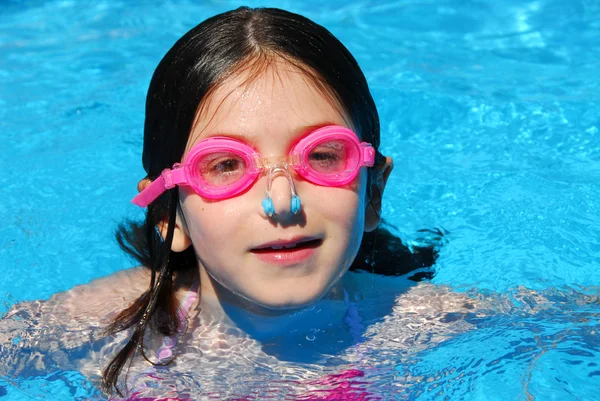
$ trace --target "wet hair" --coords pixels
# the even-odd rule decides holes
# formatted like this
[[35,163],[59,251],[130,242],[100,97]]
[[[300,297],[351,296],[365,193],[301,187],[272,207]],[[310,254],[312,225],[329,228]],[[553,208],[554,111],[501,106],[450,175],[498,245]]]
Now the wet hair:
[[[143,153],[143,165],[149,179],[157,178],[162,170],[180,162],[201,106],[216,88],[233,75],[243,70],[258,73],[268,67],[273,60],[282,60],[296,67],[320,90],[331,98],[341,110],[362,140],[369,142],[378,150],[380,142],[379,117],[365,78],[354,57],[327,29],[302,16],[278,9],[242,7],[207,19],[180,38],[161,60],[154,73],[147,93]],[[119,226],[116,238],[123,249],[152,272],[148,290],[118,315],[107,329],[108,335],[132,328],[130,339],[103,371],[103,385],[106,392],[120,391],[117,384],[122,369],[139,351],[146,360],[143,350],[143,339],[147,328],[165,335],[172,335],[181,325],[176,315],[177,306],[173,275],[198,268],[193,246],[180,253],[170,251],[172,242],[179,199],[177,186],[166,192],[148,206],[145,221],[139,223],[129,221]],[[437,255],[434,247],[426,246],[410,250],[387,227],[381,226],[374,231],[365,234],[356,259],[350,269],[390,275],[402,275],[433,264]],[[373,174],[385,164],[385,157],[377,150],[375,166],[370,169],[369,182],[374,179]],[[157,224],[165,220],[169,223],[165,240],[156,230]],[[381,194],[371,193],[368,185],[369,201],[381,202]],[[428,273],[411,276],[416,280],[426,277]]]

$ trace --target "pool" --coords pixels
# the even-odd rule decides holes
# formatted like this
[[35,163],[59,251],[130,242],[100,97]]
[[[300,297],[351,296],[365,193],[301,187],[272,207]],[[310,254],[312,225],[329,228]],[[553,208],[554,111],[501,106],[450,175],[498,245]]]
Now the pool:
[[[141,211],[129,203],[143,174],[140,161],[145,93],[152,71],[164,53],[180,35],[208,16],[242,5],[273,5],[303,14],[326,26],[354,53],[367,77],[381,116],[383,152],[395,158],[395,168],[384,201],[385,216],[405,241],[418,243],[420,228],[447,230],[432,283],[490,305],[486,314],[468,317],[470,328],[439,342],[425,342],[414,352],[372,347],[360,351],[372,362],[363,379],[390,400],[600,400],[600,104],[598,71],[600,67],[600,5],[592,1],[399,1],[261,2],[165,0],[131,1],[4,1],[0,7],[0,130],[3,197],[0,206],[0,314],[18,301],[44,299],[55,293],[132,266],[113,240],[114,228],[125,217],[142,217]],[[100,396],[81,374],[74,371],[49,372],[20,379],[0,378],[0,397],[11,401],[35,399],[83,400]],[[384,333],[388,338],[400,329],[388,321],[374,323],[372,336]],[[405,285],[403,278],[377,278],[377,289]],[[365,294],[366,303],[378,294]]]

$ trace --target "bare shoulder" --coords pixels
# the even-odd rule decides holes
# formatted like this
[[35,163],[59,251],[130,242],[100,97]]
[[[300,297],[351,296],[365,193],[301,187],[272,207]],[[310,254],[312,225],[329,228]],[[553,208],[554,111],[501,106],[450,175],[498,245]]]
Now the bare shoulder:
[[455,335],[469,331],[474,328],[471,319],[479,314],[483,306],[477,298],[473,298],[470,294],[455,292],[449,287],[425,283],[419,283],[396,296],[391,312],[381,321],[369,327],[366,333],[378,342],[378,346],[392,348],[417,350],[437,344]]
[[396,312],[403,313],[412,313],[440,315],[445,315],[449,313],[469,313],[474,311],[481,307],[480,302],[468,294],[452,291],[450,287],[436,285],[429,283],[419,283],[397,298],[396,308]]
[[56,294],[46,301],[26,301],[13,305],[7,313],[0,318],[0,355],[4,356],[5,363],[0,364],[0,374],[20,375],[31,374],[46,374],[49,366],[53,368],[75,369],[77,361],[68,355],[68,350],[88,347],[96,341],[104,337],[104,331],[118,313],[128,306],[148,289],[150,278],[150,270],[143,268],[134,268],[121,271],[106,277],[97,279],[87,284],[77,286],[67,291]]
[[122,310],[128,306],[148,289],[150,280],[150,271],[143,267],[138,267],[120,271],[108,276],[96,279],[89,283],[77,286],[68,291],[56,294],[48,300],[47,305],[55,310],[60,315],[66,315],[77,321],[86,320],[91,323],[106,324]]

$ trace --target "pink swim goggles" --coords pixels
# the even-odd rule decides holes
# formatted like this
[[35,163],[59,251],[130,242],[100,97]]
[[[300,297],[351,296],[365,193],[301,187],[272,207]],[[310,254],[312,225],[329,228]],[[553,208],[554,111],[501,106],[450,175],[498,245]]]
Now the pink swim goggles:
[[266,169],[268,173],[267,194],[262,206],[270,217],[274,213],[270,193],[271,181],[278,172],[282,172],[288,179],[292,192],[292,212],[299,213],[300,201],[296,194],[289,167],[306,180],[318,185],[338,187],[348,184],[354,180],[362,166],[370,166],[374,164],[375,150],[371,144],[359,141],[355,133],[347,128],[339,126],[325,126],[310,133],[301,139],[291,150],[285,160],[273,165],[253,148],[241,141],[226,137],[212,137],[202,140],[191,149],[183,163],[176,163],[172,169],[165,169],[160,176],[132,200],[134,204],[145,207],[167,190],[177,185],[191,187],[197,194],[206,199],[219,200],[233,197],[241,193],[254,183]]

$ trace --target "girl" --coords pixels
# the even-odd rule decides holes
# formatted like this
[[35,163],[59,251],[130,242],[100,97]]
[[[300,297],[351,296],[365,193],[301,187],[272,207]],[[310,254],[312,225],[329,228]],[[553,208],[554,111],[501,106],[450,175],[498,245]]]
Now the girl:
[[[121,225],[117,237],[124,250],[138,259],[143,267],[126,271],[58,295],[38,309],[55,316],[63,316],[60,349],[75,349],[87,341],[92,343],[88,358],[76,368],[94,378],[100,360],[104,365],[102,381],[106,393],[134,390],[139,397],[161,382],[157,395],[169,392],[163,365],[198,373],[203,368],[207,376],[219,377],[215,370],[222,368],[224,354],[233,365],[253,360],[251,366],[286,361],[312,363],[327,353],[335,354],[360,341],[364,331],[353,302],[361,287],[361,276],[347,274],[347,270],[363,270],[386,275],[401,275],[433,265],[436,255],[433,245],[409,250],[380,223],[382,196],[394,163],[378,151],[380,139],[378,114],[363,74],[349,51],[327,30],[302,16],[276,9],[239,9],[209,18],[180,38],[157,66],[148,90],[144,134],[143,165],[148,175],[140,181],[134,203],[147,208],[145,222]],[[348,336],[332,336],[327,350],[298,349],[293,332],[302,326],[321,327],[340,321],[350,328]],[[107,331],[88,330],[70,343],[63,333],[77,331],[68,325],[84,322]],[[16,307],[4,319],[30,314]],[[421,269],[411,276],[416,282],[430,273]],[[26,341],[3,352],[28,346]],[[252,359],[239,350],[255,352]]]

